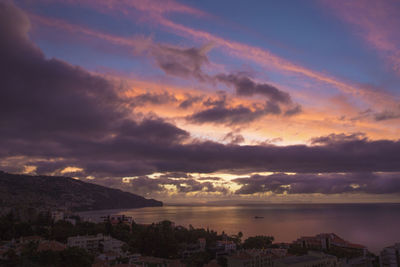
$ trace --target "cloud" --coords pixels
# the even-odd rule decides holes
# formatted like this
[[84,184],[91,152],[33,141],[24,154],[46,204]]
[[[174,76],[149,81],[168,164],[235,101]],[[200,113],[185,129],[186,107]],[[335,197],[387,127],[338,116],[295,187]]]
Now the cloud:
[[[171,143],[178,142],[187,137],[188,133],[158,118],[146,118],[140,121],[134,121],[126,100],[119,97],[120,88],[110,81],[98,75],[94,75],[79,67],[73,66],[57,59],[46,59],[41,51],[28,38],[28,33],[30,26],[27,16],[20,10],[13,5],[6,2],[0,2],[0,38],[5,41],[0,43],[0,66],[2,89],[0,93],[0,157],[8,157],[14,155],[35,156],[40,153],[42,160],[38,164],[50,166],[56,164],[52,161],[46,162],[43,158],[58,157],[62,155],[64,164],[73,165],[74,161],[79,162],[79,155],[74,153],[75,149],[80,146],[84,147],[96,143],[106,144],[117,139],[121,141],[143,143]],[[141,104],[145,101],[155,101],[156,96],[148,94],[136,98],[137,103]],[[90,169],[92,163],[89,158],[82,162],[86,170]],[[80,156],[91,158],[83,152]],[[109,162],[103,166],[116,165]],[[53,166],[57,169],[61,166]]]
[[[232,106],[228,106],[228,101],[225,94],[221,96],[218,100],[210,98],[203,102],[203,106],[210,107],[196,112],[191,115],[186,117],[187,120],[193,123],[201,124],[206,123],[223,124],[230,125],[247,124],[252,122],[266,115],[279,115],[282,113],[281,109],[279,105],[271,101],[267,101],[263,104],[254,104],[250,107],[242,105]],[[294,115],[295,113],[287,114],[287,116]]]
[[208,98],[201,104],[207,108],[194,113],[186,118],[189,122],[201,124],[205,123],[224,124],[228,125],[247,124],[252,122],[267,114],[279,115],[281,112],[279,105],[270,101],[266,101],[265,104],[254,104],[249,107],[243,105],[229,106],[230,99],[229,99],[224,91],[220,91],[217,98]]
[[176,97],[168,92],[165,91],[161,93],[153,92],[155,93],[148,92],[136,95],[135,96],[131,98],[132,105],[135,106],[143,106],[147,104],[158,105],[167,104],[177,102],[177,101]]
[[295,104],[292,108],[287,109],[284,114],[286,116],[292,116],[298,114],[302,112],[302,108],[299,104]]
[[362,37],[368,45],[376,49],[390,66],[395,73],[400,74],[400,48],[399,50],[400,41],[398,37],[398,29],[400,26],[400,20],[397,14],[400,12],[400,8],[397,1],[373,1],[370,0],[361,2],[357,1],[321,1],[331,9],[334,10],[337,15],[351,26],[357,33],[357,35]]
[[400,118],[400,113],[398,110],[397,112],[385,110],[386,111],[379,112],[374,115],[375,120],[377,121],[381,121],[393,119],[397,119]]
[[[302,110],[300,105],[292,103],[288,94],[267,83],[256,83],[243,73],[226,75],[225,74],[210,75],[203,71],[202,67],[209,63],[207,52],[211,49],[212,45],[208,44],[198,48],[195,47],[187,48],[163,44],[156,44],[149,38],[138,37],[126,39],[122,37],[105,34],[88,29],[81,26],[73,25],[58,20],[45,18],[34,15],[30,16],[44,25],[55,25],[66,30],[86,34],[94,37],[103,39],[117,45],[133,47],[136,53],[142,53],[145,51],[150,57],[155,59],[156,65],[166,73],[166,74],[183,78],[194,78],[202,82],[206,82],[213,85],[217,82],[222,82],[227,85],[234,87],[238,96],[251,96],[257,94],[263,95],[269,99],[269,104],[278,100],[282,104],[287,105],[286,110],[283,115],[288,116],[292,116],[301,112]],[[190,98],[182,102],[180,107],[185,109],[195,103],[201,101],[197,98]],[[263,115],[277,114],[278,103],[268,106],[276,109]]]
[[[321,137],[316,146],[297,145],[283,146],[235,145],[231,144],[227,145],[215,142],[193,141],[188,132],[160,118],[146,116],[140,119],[132,112],[129,99],[121,99],[120,92],[125,89],[101,76],[93,74],[79,67],[73,66],[57,59],[46,59],[41,51],[28,39],[29,21],[25,14],[14,6],[0,2],[0,39],[0,70],[1,76],[0,105],[0,162],[4,169],[16,167],[9,163],[11,158],[19,158],[22,165],[37,166],[37,173],[58,171],[70,166],[83,169],[81,177],[92,175],[99,178],[112,177],[141,176],[157,172],[185,172],[208,173],[219,171],[233,172],[250,170],[255,171],[296,172],[302,173],[313,172],[356,172],[360,171],[379,172],[400,172],[400,141],[380,140],[372,141],[366,138],[331,138],[323,143]],[[220,104],[210,101],[208,111],[196,117],[201,121],[211,117],[224,123],[248,120],[261,113],[265,114],[267,105],[260,107],[228,106],[222,96]]]
[[171,186],[175,188],[176,192],[181,193],[199,192],[214,193],[218,192],[224,194],[228,193],[228,189],[224,187],[215,185],[209,181],[205,182],[200,182],[193,179],[189,179],[179,180],[173,179],[166,177],[150,178],[146,176],[136,177],[129,180],[129,185],[132,191],[138,193],[158,193],[167,192],[172,189],[164,186]]
[[[158,45],[152,52],[158,65],[166,74],[186,78],[193,77],[202,82],[207,82],[211,84],[219,82],[234,88],[238,96],[243,96],[250,97],[256,95],[264,96],[267,100],[263,112],[257,111],[252,111],[248,108],[240,107],[231,108],[223,107],[223,103],[208,103],[206,100],[203,104],[207,106],[207,104],[218,106],[208,110],[205,110],[193,115],[189,120],[199,123],[209,122],[218,123],[240,123],[242,115],[248,118],[252,121],[262,116],[269,114],[273,114],[277,115],[282,113],[280,105],[286,106],[285,116],[292,116],[301,112],[301,105],[293,103],[289,94],[267,83],[256,83],[243,73],[209,75],[202,70],[202,66],[209,63],[207,52],[211,49],[210,45],[199,48],[181,48],[162,45]],[[222,117],[220,119],[216,118],[219,113]],[[221,98],[220,101],[226,101],[226,98]]]
[[219,181],[223,180],[222,178],[218,177],[202,177],[198,178],[195,178],[200,181],[207,180],[215,181]]
[[209,63],[206,53],[211,49],[211,46],[207,45],[200,48],[180,48],[171,46],[163,45],[158,45],[153,48],[151,52],[155,59],[158,66],[166,73],[170,75],[182,77],[194,77],[201,81],[205,81],[209,79],[208,75],[205,74],[201,69],[202,65]]
[[253,110],[247,107],[240,105],[239,106],[233,107],[219,106],[208,109],[203,110],[193,114],[187,117],[186,119],[191,122],[198,123],[213,123],[233,125],[238,124],[248,123],[253,121],[257,119],[266,114],[264,109],[257,109]]
[[180,108],[185,109],[192,107],[194,104],[198,103],[204,99],[204,96],[194,96],[190,94],[186,94],[185,97],[186,97],[179,105]]
[[237,131],[233,131],[228,133],[223,137],[222,141],[226,141],[230,144],[239,144],[244,142],[245,140],[243,136]]
[[311,144],[315,145],[319,144],[320,145],[333,145],[341,143],[351,142],[358,141],[366,141],[367,139],[365,133],[358,133],[346,134],[342,133],[340,134],[331,134],[326,136],[316,137],[315,137],[310,140]]
[[311,173],[290,175],[282,173],[274,174],[266,176],[254,175],[250,177],[233,179],[233,181],[242,186],[234,193],[239,194],[249,194],[270,192],[278,194],[314,194],[312,193],[329,194],[356,193],[381,194],[400,194],[400,173],[379,174],[362,172],[360,173],[354,173],[342,174],[338,173],[318,174]]
[[356,121],[360,120],[360,121],[364,119],[371,118],[375,121],[379,122],[389,120],[396,119],[400,118],[400,106],[397,106],[390,110],[386,109],[382,111],[378,111],[378,112],[371,109],[370,108],[363,111],[359,112],[357,116],[350,118],[351,121]]
[[223,74],[218,74],[220,75],[216,75],[216,79],[219,81],[232,86],[235,88],[236,92],[239,96],[246,96],[261,95],[267,97],[270,101],[278,103],[283,103],[287,104],[292,102],[289,94],[280,90],[273,86],[269,84],[265,83],[256,83],[246,76],[242,74],[231,74],[227,75]]
[[[136,1],[127,2],[104,0],[99,1],[85,0],[84,4],[89,7],[105,13],[119,16],[123,16],[135,20],[144,18],[153,23],[157,23],[177,35],[192,38],[214,44],[217,47],[227,53],[243,59],[248,59],[262,66],[271,67],[285,74],[299,74],[310,79],[319,84],[321,82],[335,87],[345,93],[351,94],[364,100],[373,105],[377,103],[376,99],[381,99],[384,104],[393,105],[397,104],[392,95],[380,90],[372,90],[359,84],[342,80],[327,74],[312,70],[298,64],[279,57],[268,50],[221,38],[208,32],[196,30],[187,26],[172,21],[167,15],[171,12],[176,12],[201,16],[208,16],[204,12],[172,1],[164,2],[158,4]],[[60,2],[64,2],[76,5],[78,2],[74,0],[57,0]],[[395,9],[390,9],[392,14],[395,14]],[[389,29],[397,28],[392,26],[385,28]],[[83,1],[79,1],[79,5],[82,5]],[[365,20],[359,20],[355,19],[359,22],[363,22]],[[139,11],[141,12],[136,12],[132,7]],[[356,12],[350,12],[348,14],[358,13]],[[386,31],[378,30],[381,33]],[[382,38],[377,38],[377,40],[382,40]],[[364,12],[358,12],[360,15]],[[340,5],[342,7],[347,5]]]

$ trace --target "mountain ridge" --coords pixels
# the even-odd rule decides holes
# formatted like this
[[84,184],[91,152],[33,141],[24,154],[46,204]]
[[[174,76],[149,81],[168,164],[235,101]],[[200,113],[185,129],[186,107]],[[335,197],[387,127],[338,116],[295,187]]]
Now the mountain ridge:
[[70,177],[58,176],[54,176],[15,174],[0,171],[0,208],[31,207],[41,209],[62,209],[74,211],[84,211],[110,209],[136,208],[162,206],[163,202],[152,199],[147,199],[141,196],[120,190],[78,180]]

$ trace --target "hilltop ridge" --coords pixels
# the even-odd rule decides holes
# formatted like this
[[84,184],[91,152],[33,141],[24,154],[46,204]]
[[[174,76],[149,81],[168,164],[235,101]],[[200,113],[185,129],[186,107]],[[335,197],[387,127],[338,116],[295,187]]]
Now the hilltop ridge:
[[109,188],[95,184],[85,182],[68,177],[58,176],[36,176],[20,174],[12,174],[0,171],[0,208],[7,208],[30,207],[41,209],[67,209],[73,211],[81,211],[111,209],[136,208],[146,207],[163,206],[163,202],[152,199],[147,199],[141,196],[117,189]]

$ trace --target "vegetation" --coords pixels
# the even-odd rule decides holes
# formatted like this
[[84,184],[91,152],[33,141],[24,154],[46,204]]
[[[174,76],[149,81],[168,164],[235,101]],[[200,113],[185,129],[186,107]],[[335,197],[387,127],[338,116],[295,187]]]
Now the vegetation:
[[[182,252],[189,247],[198,244],[199,238],[205,238],[207,246],[206,250],[195,253],[183,261],[189,266],[201,266],[215,258],[216,244],[218,240],[227,240],[235,242],[240,248],[243,234],[240,231],[237,235],[228,236],[223,232],[219,234],[215,231],[208,229],[190,227],[175,226],[171,221],[163,221],[147,225],[136,224],[134,221],[131,226],[123,223],[113,225],[109,222],[100,223],[84,222],[78,219],[75,225],[65,221],[59,221],[55,222],[51,219],[50,212],[39,213],[36,218],[28,221],[21,221],[19,217],[12,213],[0,217],[0,240],[7,240],[16,239],[26,236],[37,235],[49,240],[55,240],[61,242],[66,243],[68,237],[79,235],[95,235],[100,233],[111,236],[125,242],[124,250],[131,253],[139,253],[146,256],[151,256],[169,259],[177,259],[182,257]],[[79,262],[79,266],[86,266],[92,262],[94,256],[83,250],[70,249],[60,252],[44,251],[46,252],[37,252],[35,246],[25,248],[26,252],[19,256],[15,255],[15,251],[9,250],[8,261],[3,263],[12,266],[22,264],[28,266],[74,266],[69,261]],[[263,245],[268,243],[264,240],[269,240],[269,245],[274,238],[268,237],[257,237],[257,240],[263,240]],[[253,244],[252,239],[250,238],[245,241],[246,245]],[[225,259],[219,259],[223,264]]]
[[274,239],[272,236],[253,236],[255,237],[250,237],[245,240],[243,246],[243,248],[248,249],[258,249],[267,248],[271,246]]
[[0,266],[30,266],[34,267],[45,266],[76,267],[81,267],[91,266],[94,259],[93,255],[89,254],[86,250],[74,247],[75,248],[68,248],[62,251],[37,251],[37,244],[31,243],[25,247],[20,256],[16,255],[15,251],[11,250],[7,251],[8,257],[8,261],[0,261]]
[[77,211],[110,209],[133,208],[145,207],[162,206],[162,202],[146,198],[127,192],[77,180],[67,177],[43,176],[36,176],[12,174],[0,171],[0,216],[3,209],[30,209],[31,211],[37,209],[55,209],[62,207]]
[[[18,215],[11,213],[0,217],[0,240],[6,240],[17,239],[21,237],[36,235],[49,240],[55,240],[66,244],[69,236],[102,234],[111,236],[126,243],[122,249],[126,252],[169,259],[175,259],[182,258],[182,252],[192,250],[191,256],[182,261],[188,266],[202,266],[215,258],[218,240],[227,240],[236,243],[238,249],[259,249],[275,247],[272,243],[275,239],[271,236],[256,236],[247,238],[242,242],[243,234],[240,232],[234,235],[228,235],[223,232],[219,234],[215,231],[209,229],[178,226],[169,221],[163,221],[147,225],[138,224],[134,222],[130,225],[122,223],[113,224],[109,222],[95,223],[81,221],[78,216],[75,225],[67,221],[53,221],[49,212],[41,212],[27,221],[21,220]],[[13,248],[6,252],[7,261],[0,261],[0,266],[91,266],[95,255],[78,248],[71,248],[61,251],[37,251],[37,243],[29,243],[20,250],[20,256]],[[323,252],[342,258],[351,258],[360,256],[360,251],[339,248],[335,247]],[[287,252],[294,255],[302,255],[307,254],[308,249],[300,246],[292,245]],[[200,238],[206,239],[206,250],[199,250],[198,243]],[[226,258],[220,257],[216,260],[220,266],[227,266]],[[117,259],[121,263],[125,259]]]

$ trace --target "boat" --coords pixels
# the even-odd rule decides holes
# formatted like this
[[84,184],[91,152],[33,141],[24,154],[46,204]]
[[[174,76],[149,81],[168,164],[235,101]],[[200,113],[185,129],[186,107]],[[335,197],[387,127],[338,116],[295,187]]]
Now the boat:
[[254,219],[263,219],[265,217],[259,216],[254,216]]

